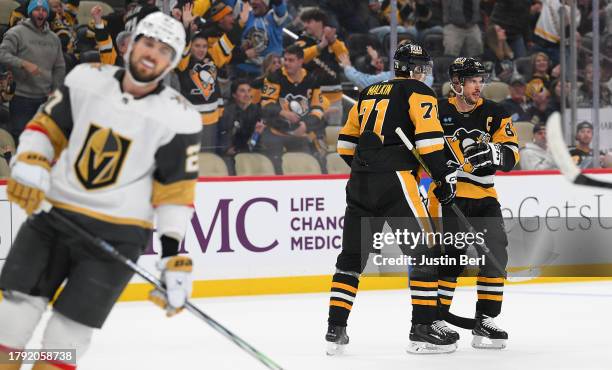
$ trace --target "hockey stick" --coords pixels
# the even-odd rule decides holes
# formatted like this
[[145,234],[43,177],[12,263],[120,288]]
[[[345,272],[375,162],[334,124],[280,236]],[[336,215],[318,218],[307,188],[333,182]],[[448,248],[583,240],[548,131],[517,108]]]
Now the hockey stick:
[[[508,277],[506,271],[484,243],[474,243],[472,244],[480,254],[484,254],[491,262],[493,266],[504,278]],[[431,177],[431,172],[416,149],[399,126],[395,131],[402,141],[415,157],[430,177]],[[476,231],[464,214],[455,203],[451,203],[450,206],[454,212],[467,229],[469,233],[476,235]],[[440,185],[437,181],[436,184]]]
[[[117,251],[111,244],[93,235],[59,212],[53,210],[50,203],[44,201],[42,208],[81,237],[133,271],[151,284],[157,289],[164,293],[167,290],[160,280],[143,268]],[[234,343],[250,355],[259,361],[269,369],[276,370],[283,370],[283,368],[236,335],[187,300],[185,303],[185,308],[194,315],[204,321],[215,330]]]
[[569,155],[569,151],[563,138],[563,134],[561,124],[561,116],[558,112],[554,112],[547,120],[547,144],[550,149],[552,157],[563,175],[571,182],[578,185],[582,185],[596,187],[612,189],[612,183],[597,180],[582,174],[580,170]]

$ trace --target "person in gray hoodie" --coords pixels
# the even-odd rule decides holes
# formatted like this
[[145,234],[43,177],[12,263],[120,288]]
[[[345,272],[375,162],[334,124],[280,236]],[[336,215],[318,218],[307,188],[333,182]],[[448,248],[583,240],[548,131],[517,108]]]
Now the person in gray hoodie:
[[15,139],[17,141],[27,122],[34,116],[40,105],[46,101],[48,95],[63,82],[65,74],[65,65],[60,40],[57,35],[50,30],[47,20],[49,12],[49,6],[47,0],[30,0],[27,11],[28,18],[19,24],[7,31],[0,46],[0,63],[11,69],[13,74],[16,85],[15,95],[12,100],[9,107],[10,114],[9,125],[9,130]]
[[533,142],[527,142],[524,148],[520,149],[521,169],[526,170],[545,170],[556,169],[557,167],[550,153],[547,149],[546,132],[546,125],[543,123],[539,123],[533,126]]

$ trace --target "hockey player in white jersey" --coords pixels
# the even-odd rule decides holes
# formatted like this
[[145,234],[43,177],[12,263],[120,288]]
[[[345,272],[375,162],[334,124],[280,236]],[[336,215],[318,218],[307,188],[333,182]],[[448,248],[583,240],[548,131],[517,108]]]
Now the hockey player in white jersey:
[[[118,251],[133,260],[137,259],[145,248],[152,232],[154,217],[162,246],[162,254],[158,266],[168,292],[152,291],[151,298],[171,315],[180,311],[191,291],[191,259],[178,255],[179,246],[191,217],[197,176],[201,126],[200,116],[178,92],[162,84],[161,79],[178,64],[185,45],[185,31],[181,23],[159,12],[148,15],[137,25],[126,56],[126,69],[105,65],[79,65],[66,77],[65,84],[54,93],[40,111],[29,123],[21,136],[7,188],[8,199],[20,206],[31,216],[22,226],[10,251],[0,277],[0,284],[4,297],[0,304],[0,369],[20,369],[21,363],[11,360],[10,351],[24,349],[48,304],[63,283],[63,288],[53,303],[53,312],[44,332],[42,349],[76,349],[77,362],[88,348],[93,330],[101,327],[133,273],[120,263],[91,247],[54,218],[53,213],[59,212],[83,228],[114,245]],[[35,370],[75,369],[77,364],[64,361],[38,361]],[[53,205],[54,211],[35,213],[44,198]],[[115,363],[108,368],[122,367]]]

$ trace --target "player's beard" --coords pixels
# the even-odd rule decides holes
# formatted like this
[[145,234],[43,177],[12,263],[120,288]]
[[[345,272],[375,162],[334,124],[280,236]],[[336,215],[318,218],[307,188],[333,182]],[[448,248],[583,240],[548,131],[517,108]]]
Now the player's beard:
[[140,62],[140,58],[138,61],[134,61],[132,57],[128,66],[131,76],[137,81],[143,83],[148,83],[153,81],[159,77],[162,72],[158,73],[143,73],[136,67]]
[[472,96],[467,96],[469,95],[464,94],[463,97],[464,102],[469,105],[473,105],[477,104],[478,100],[480,99],[480,95],[478,95],[474,98],[472,97],[474,94],[471,94]]

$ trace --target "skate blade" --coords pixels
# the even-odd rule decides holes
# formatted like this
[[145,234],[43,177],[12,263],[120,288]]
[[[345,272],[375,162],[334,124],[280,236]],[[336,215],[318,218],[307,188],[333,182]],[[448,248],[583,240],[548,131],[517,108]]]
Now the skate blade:
[[491,339],[481,336],[474,336],[471,344],[473,348],[480,349],[496,349],[500,350],[506,348],[507,340],[505,339]]
[[451,353],[457,350],[457,344],[455,343],[447,345],[438,345],[430,343],[424,342],[420,342],[412,341],[406,351],[411,354],[434,354]]
[[332,342],[328,342],[327,345],[326,354],[329,356],[335,356],[344,354],[346,346],[346,344],[343,345]]

